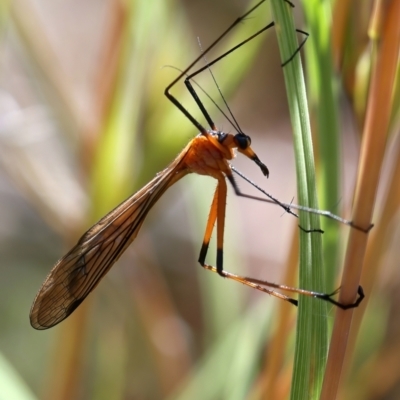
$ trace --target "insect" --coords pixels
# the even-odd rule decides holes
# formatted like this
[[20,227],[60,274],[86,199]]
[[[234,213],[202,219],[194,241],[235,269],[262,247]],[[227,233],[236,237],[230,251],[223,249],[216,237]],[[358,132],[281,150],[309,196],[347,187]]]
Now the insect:
[[[168,188],[189,173],[195,173],[209,176],[217,180],[217,187],[212,201],[198,262],[206,269],[225,277],[270,294],[296,305],[298,301],[272,289],[281,289],[323,299],[344,309],[358,306],[364,296],[360,286],[359,296],[355,303],[346,305],[337,302],[331,298],[337,292],[330,294],[318,293],[236,275],[223,270],[223,242],[227,189],[226,178],[231,184],[237,196],[277,203],[292,215],[291,207],[269,196],[270,200],[245,194],[240,191],[234,179],[230,162],[234,157],[235,150],[252,160],[260,169],[263,175],[268,176],[269,172],[267,167],[258,157],[251,147],[251,139],[239,129],[235,135],[218,130],[197,95],[190,81],[192,77],[206,68],[207,66],[190,75],[186,75],[190,69],[235,26],[259,6],[263,0],[236,21],[174,80],[165,90],[165,95],[193,124],[200,132],[181,152],[169,166],[159,173],[145,186],[111,211],[87,231],[73,248],[55,264],[38,293],[33,303],[30,314],[31,325],[36,329],[47,329],[64,320],[76,309],[96,286],[136,237],[149,211]],[[211,129],[207,130],[194,118],[170,92],[171,88],[185,76],[186,85],[201,110]],[[206,256],[215,223],[217,232],[217,258],[215,267],[206,263]],[[209,66],[273,25],[273,22],[223,55],[212,61]]]

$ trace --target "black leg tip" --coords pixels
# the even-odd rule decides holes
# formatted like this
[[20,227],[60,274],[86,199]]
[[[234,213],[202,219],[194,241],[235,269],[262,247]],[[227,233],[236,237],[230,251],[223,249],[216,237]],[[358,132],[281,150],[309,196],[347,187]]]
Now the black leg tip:
[[332,296],[338,293],[340,289],[340,288],[334,291],[333,293],[329,294],[316,295],[317,298],[327,301],[332,304],[342,309],[342,310],[346,310],[354,308],[357,308],[361,303],[365,297],[365,295],[362,286],[359,286],[357,291],[358,297],[353,303],[349,304],[344,304],[332,299]]
[[365,233],[369,233],[370,231],[374,226],[375,225],[371,223],[366,229],[361,227],[357,225],[352,222],[350,222],[350,226],[353,228]]
[[284,0],[290,7],[295,8],[295,5],[291,2],[288,0]]
[[304,228],[300,225],[297,226],[301,229],[299,230],[301,230],[306,233],[319,233],[324,234],[324,231],[321,229],[306,229]]
[[289,302],[297,307],[298,305],[298,300],[293,299],[289,298],[288,301]]
[[224,272],[226,271],[221,270],[221,271],[217,269],[217,271],[218,275],[224,278],[228,277],[226,276],[228,275]]

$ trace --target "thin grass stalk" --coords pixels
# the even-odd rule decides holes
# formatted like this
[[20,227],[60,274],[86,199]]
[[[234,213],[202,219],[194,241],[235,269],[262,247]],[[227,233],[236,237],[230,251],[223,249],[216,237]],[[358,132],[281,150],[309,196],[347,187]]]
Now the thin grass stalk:
[[[282,372],[285,366],[285,361],[289,341],[292,335],[293,315],[290,310],[291,305],[285,302],[280,302],[275,313],[277,315],[272,319],[275,321],[276,329],[269,342],[268,349],[265,353],[265,367],[263,374],[262,398],[271,399],[280,399],[283,389],[280,384]],[[293,230],[293,235],[292,242],[287,262],[284,283],[290,286],[295,286],[297,281],[297,271],[299,247],[299,238],[297,230]]]
[[[327,344],[327,333],[326,304],[310,298],[300,297],[297,323],[295,357],[293,373],[291,395],[292,400],[318,398],[324,370]],[[314,161],[306,92],[300,57],[297,56],[283,68],[293,132],[299,204],[318,209]],[[322,274],[322,242],[320,234],[308,234],[300,231],[300,251],[299,284],[300,288],[324,291],[324,280]],[[282,62],[289,59],[299,46],[290,7],[287,3],[279,0],[273,0],[272,4]],[[300,213],[300,225],[306,229],[314,229],[319,228],[319,216]]]
[[[319,200],[321,209],[330,211],[334,214],[339,215],[340,196],[339,192],[340,182],[340,147],[339,120],[337,84],[333,70],[331,35],[331,11],[324,1],[316,0],[302,1],[307,29],[310,35],[305,46],[305,53],[307,61],[307,82],[309,90],[308,96],[313,123],[313,136],[316,140],[316,153],[318,177]],[[323,254],[326,289],[330,293],[336,289],[336,279],[339,256],[339,223],[330,219],[322,219],[322,227],[324,231],[323,240]]]
[[[392,97],[400,44],[400,2],[390,2],[384,19],[382,39],[378,52],[377,61],[373,68],[365,125],[364,126],[363,137],[352,221],[357,225],[367,229],[371,222],[377,187],[385,152],[386,141],[392,106]],[[353,313],[353,310],[337,310],[333,331],[327,367],[321,398],[325,399],[335,399],[339,385]],[[358,230],[353,229],[350,233],[347,250],[339,300],[344,303],[350,303],[354,301],[359,283],[364,260],[368,235]]]

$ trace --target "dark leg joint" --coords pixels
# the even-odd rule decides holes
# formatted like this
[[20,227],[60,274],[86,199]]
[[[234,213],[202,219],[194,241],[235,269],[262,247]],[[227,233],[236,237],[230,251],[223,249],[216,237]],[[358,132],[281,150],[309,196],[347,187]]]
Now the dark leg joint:
[[358,292],[358,297],[354,303],[348,304],[343,304],[331,298],[333,295],[337,294],[340,289],[340,288],[330,294],[318,295],[314,296],[316,297],[329,302],[334,305],[344,310],[346,310],[358,307],[364,298],[365,296],[362,286],[359,286],[358,289],[357,294]]
[[216,266],[218,274],[223,277],[226,277],[226,275],[223,270],[223,250],[221,249],[217,249],[217,255]]
[[299,46],[295,51],[290,57],[290,58],[281,64],[282,69],[284,67],[292,61],[297,54],[298,53],[299,53],[301,49],[307,40],[309,36],[310,35],[306,32],[299,29],[296,29],[296,33],[297,32],[302,34],[306,36],[305,37],[303,41],[301,42]]
[[287,4],[293,8],[295,8],[294,4],[288,0],[284,0]]
[[298,304],[298,300],[290,298],[288,298],[287,301],[292,304],[296,306],[297,308]]
[[366,229],[356,225],[352,222],[350,222],[350,226],[355,229],[356,229],[365,233],[369,233],[369,232],[374,226],[374,224],[370,224]]
[[297,226],[304,232],[307,233],[319,233],[323,234],[325,232],[321,229],[306,229],[304,228],[300,225]]
[[198,261],[202,266],[204,266],[207,253],[209,244],[204,242],[202,245],[200,252],[200,253]]

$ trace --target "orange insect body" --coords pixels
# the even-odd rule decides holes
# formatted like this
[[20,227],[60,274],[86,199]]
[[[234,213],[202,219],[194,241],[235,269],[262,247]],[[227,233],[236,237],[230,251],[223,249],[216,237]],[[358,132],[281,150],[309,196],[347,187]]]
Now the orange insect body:
[[[278,204],[287,212],[297,217],[291,210],[292,205],[282,203],[257,186],[268,198],[261,198],[246,194],[241,192],[234,179],[229,161],[233,159],[235,149],[255,162],[264,174],[268,177],[268,169],[259,159],[250,146],[251,142],[250,137],[244,134],[236,123],[237,134],[228,134],[218,131],[190,83],[190,79],[274,25],[272,22],[242,42],[189,76],[188,71],[213,48],[226,34],[264,2],[262,0],[231,25],[165,89],[164,94],[188,119],[201,133],[192,140],[169,166],[158,174],[149,183],[110,212],[84,234],[73,248],[56,263],[37,294],[31,309],[30,316],[31,325],[37,329],[47,329],[59,323],[70,315],[96,286],[136,237],[145,218],[152,207],[170,186],[189,173],[195,173],[214,177],[218,182],[211,206],[198,261],[201,266],[218,274],[297,305],[298,301],[273,290],[280,289],[322,299],[344,309],[357,307],[364,297],[361,286],[358,291],[359,297],[353,304],[344,305],[330,298],[333,294],[319,293],[275,284],[271,282],[236,275],[223,270],[223,239],[227,190],[226,177],[230,182],[237,196]],[[186,75],[185,84],[202,112],[212,130],[206,130],[182,105],[170,92],[171,88]],[[215,223],[217,227],[217,252],[216,267],[209,265],[205,262],[209,244]],[[293,55],[288,62],[299,52],[300,46]],[[313,212],[317,211],[302,207],[301,209]]]
[[264,167],[263,171],[267,171],[250,147],[250,138],[242,133],[235,135],[214,131],[197,135],[182,151],[172,163],[145,186],[114,209],[87,231],[67,254],[56,263],[37,295],[32,306],[30,316],[31,325],[37,329],[46,329],[60,322],[73,312],[96,286],[124,251],[136,237],[142,224],[150,209],[168,188],[188,173],[194,173],[211,176],[217,179],[219,183],[210,214],[205,240],[208,244],[218,214],[217,245],[222,246],[226,191],[225,175],[232,179],[232,172],[228,161],[233,158],[235,148]]
[[192,172],[203,175],[209,175],[213,176],[213,171],[222,171],[226,173],[230,168],[227,160],[231,160],[234,156],[232,148],[225,147],[227,140],[224,141],[224,145],[222,145],[211,135],[207,137],[199,135],[190,142],[186,149],[187,153],[185,157],[185,166]]

